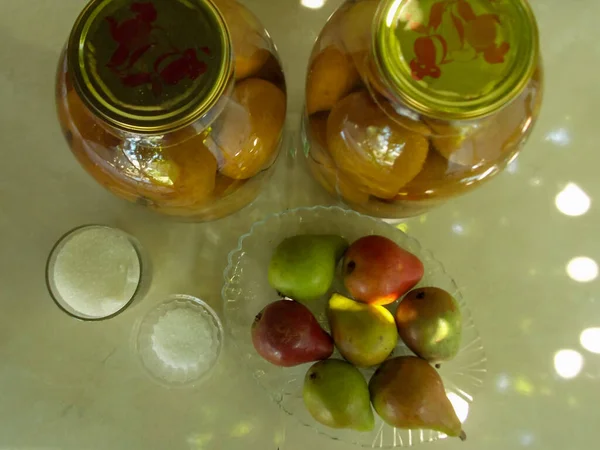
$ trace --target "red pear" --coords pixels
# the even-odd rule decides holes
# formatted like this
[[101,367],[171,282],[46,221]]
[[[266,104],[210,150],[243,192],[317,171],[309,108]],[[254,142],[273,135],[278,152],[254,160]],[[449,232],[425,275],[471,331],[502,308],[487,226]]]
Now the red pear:
[[281,300],[273,303],[264,308],[256,317],[252,325],[252,341],[256,350],[264,359],[277,366],[288,367],[329,358],[332,354],[334,349],[333,341],[330,335],[322,329],[315,317],[307,307],[297,302],[289,300]]
[[424,268],[422,263],[416,256],[400,247],[393,241],[382,236],[374,235],[361,238],[353,243],[348,249],[344,257],[343,266],[344,283],[349,292],[356,300],[373,305],[386,305],[395,301],[419,283],[424,273]]

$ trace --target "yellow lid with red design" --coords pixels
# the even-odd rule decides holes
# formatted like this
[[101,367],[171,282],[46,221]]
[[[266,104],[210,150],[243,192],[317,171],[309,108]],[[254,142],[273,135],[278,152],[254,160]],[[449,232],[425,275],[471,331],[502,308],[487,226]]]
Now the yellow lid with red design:
[[209,110],[224,93],[233,70],[231,43],[224,19],[211,0],[92,0],[79,17],[71,34],[68,47],[68,67],[78,93],[90,110],[111,125],[126,131],[145,134],[160,134],[180,128],[194,122]]
[[384,0],[378,9],[373,36],[373,48],[376,64],[385,82],[409,106],[427,116],[449,120],[471,119],[491,114],[515,98],[523,89],[533,74],[539,59],[539,47],[537,26],[531,9],[525,0]]

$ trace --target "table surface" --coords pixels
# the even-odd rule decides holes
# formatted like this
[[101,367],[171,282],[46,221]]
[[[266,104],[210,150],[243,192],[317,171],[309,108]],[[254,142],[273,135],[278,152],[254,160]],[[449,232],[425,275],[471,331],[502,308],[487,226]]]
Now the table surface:
[[[281,158],[273,183],[253,206],[222,221],[208,224],[180,224],[114,198],[88,178],[68,151],[55,120],[53,76],[60,51],[84,0],[0,0],[0,128],[4,141],[0,182],[0,359],[0,449],[227,449],[285,450],[350,448],[316,434],[280,412],[246,371],[240,370],[229,342],[214,376],[195,389],[166,389],[152,381],[142,369],[132,345],[134,327],[144,313],[173,293],[188,293],[203,298],[221,314],[220,287],[227,254],[252,223],[270,212],[324,201],[319,188],[285,157]],[[596,71],[600,55],[600,1],[539,0],[533,4],[540,25],[547,83],[543,111],[530,141],[511,169],[474,193],[451,202],[426,215],[406,221],[407,231],[433,250],[458,281],[471,308],[488,354],[486,383],[476,397],[465,426],[470,435],[467,443],[447,440],[433,445],[450,449],[596,449],[600,398],[600,303],[596,261],[600,259],[600,239],[594,239],[600,217],[595,198],[600,191],[595,164],[600,164],[594,108],[600,103]],[[154,276],[149,295],[117,318],[102,323],[85,323],[69,318],[52,303],[44,283],[45,260],[54,242],[64,231],[87,222],[115,225],[137,236],[153,260]],[[254,0],[245,2],[260,16],[279,47],[289,84],[288,151],[297,141],[306,63],[314,39],[340,0],[322,0],[323,6],[314,10],[301,4],[319,6],[319,0]]]

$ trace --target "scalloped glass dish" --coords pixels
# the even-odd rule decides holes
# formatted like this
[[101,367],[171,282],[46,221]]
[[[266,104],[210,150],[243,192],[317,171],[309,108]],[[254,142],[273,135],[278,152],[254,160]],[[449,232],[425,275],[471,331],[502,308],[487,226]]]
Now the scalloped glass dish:
[[207,304],[198,298],[182,294],[174,294],[167,300],[148,312],[139,325],[137,332],[137,350],[142,364],[150,376],[159,383],[168,387],[186,387],[197,383],[204,379],[216,365],[223,346],[223,329],[218,314]]
[[[386,424],[376,415],[375,427],[371,433],[328,428],[313,419],[304,406],[302,392],[304,377],[311,364],[306,364],[290,368],[280,368],[265,361],[255,351],[250,338],[251,325],[256,314],[269,303],[278,300],[278,295],[268,282],[268,265],[274,249],[284,238],[299,234],[339,234],[351,242],[365,235],[376,234],[386,236],[421,259],[425,267],[425,275],[419,286],[437,286],[453,294],[460,305],[463,317],[462,343],[460,352],[454,360],[442,364],[440,371],[447,393],[461,421],[465,422],[475,392],[481,388],[486,370],[486,359],[481,340],[470,313],[457,285],[430,251],[424,250],[417,241],[391,225],[364,215],[336,207],[319,207],[301,208],[270,216],[254,225],[249,233],[240,238],[238,248],[230,253],[228,264],[224,274],[225,282],[222,293],[224,301],[226,327],[243,361],[275,402],[285,411],[299,420],[302,424],[334,439],[369,448],[385,448],[404,447],[445,438],[444,434],[429,430],[407,430],[395,428]],[[329,330],[325,312],[326,298],[329,294],[320,301],[314,303],[313,312],[323,327]],[[401,341],[392,356],[412,354]],[[339,276],[330,291],[345,293]],[[374,369],[361,370],[368,381]],[[333,357],[342,358],[336,350]],[[469,430],[468,423],[464,428],[468,436]],[[391,305],[392,311],[397,307],[395,303]]]

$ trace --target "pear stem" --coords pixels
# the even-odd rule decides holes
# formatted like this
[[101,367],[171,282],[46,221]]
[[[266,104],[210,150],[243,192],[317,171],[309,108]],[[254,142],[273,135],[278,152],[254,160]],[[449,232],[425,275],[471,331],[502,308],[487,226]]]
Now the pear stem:
[[465,441],[467,439],[467,435],[466,434],[462,429],[460,433],[459,435],[460,436],[458,436],[461,441]]

